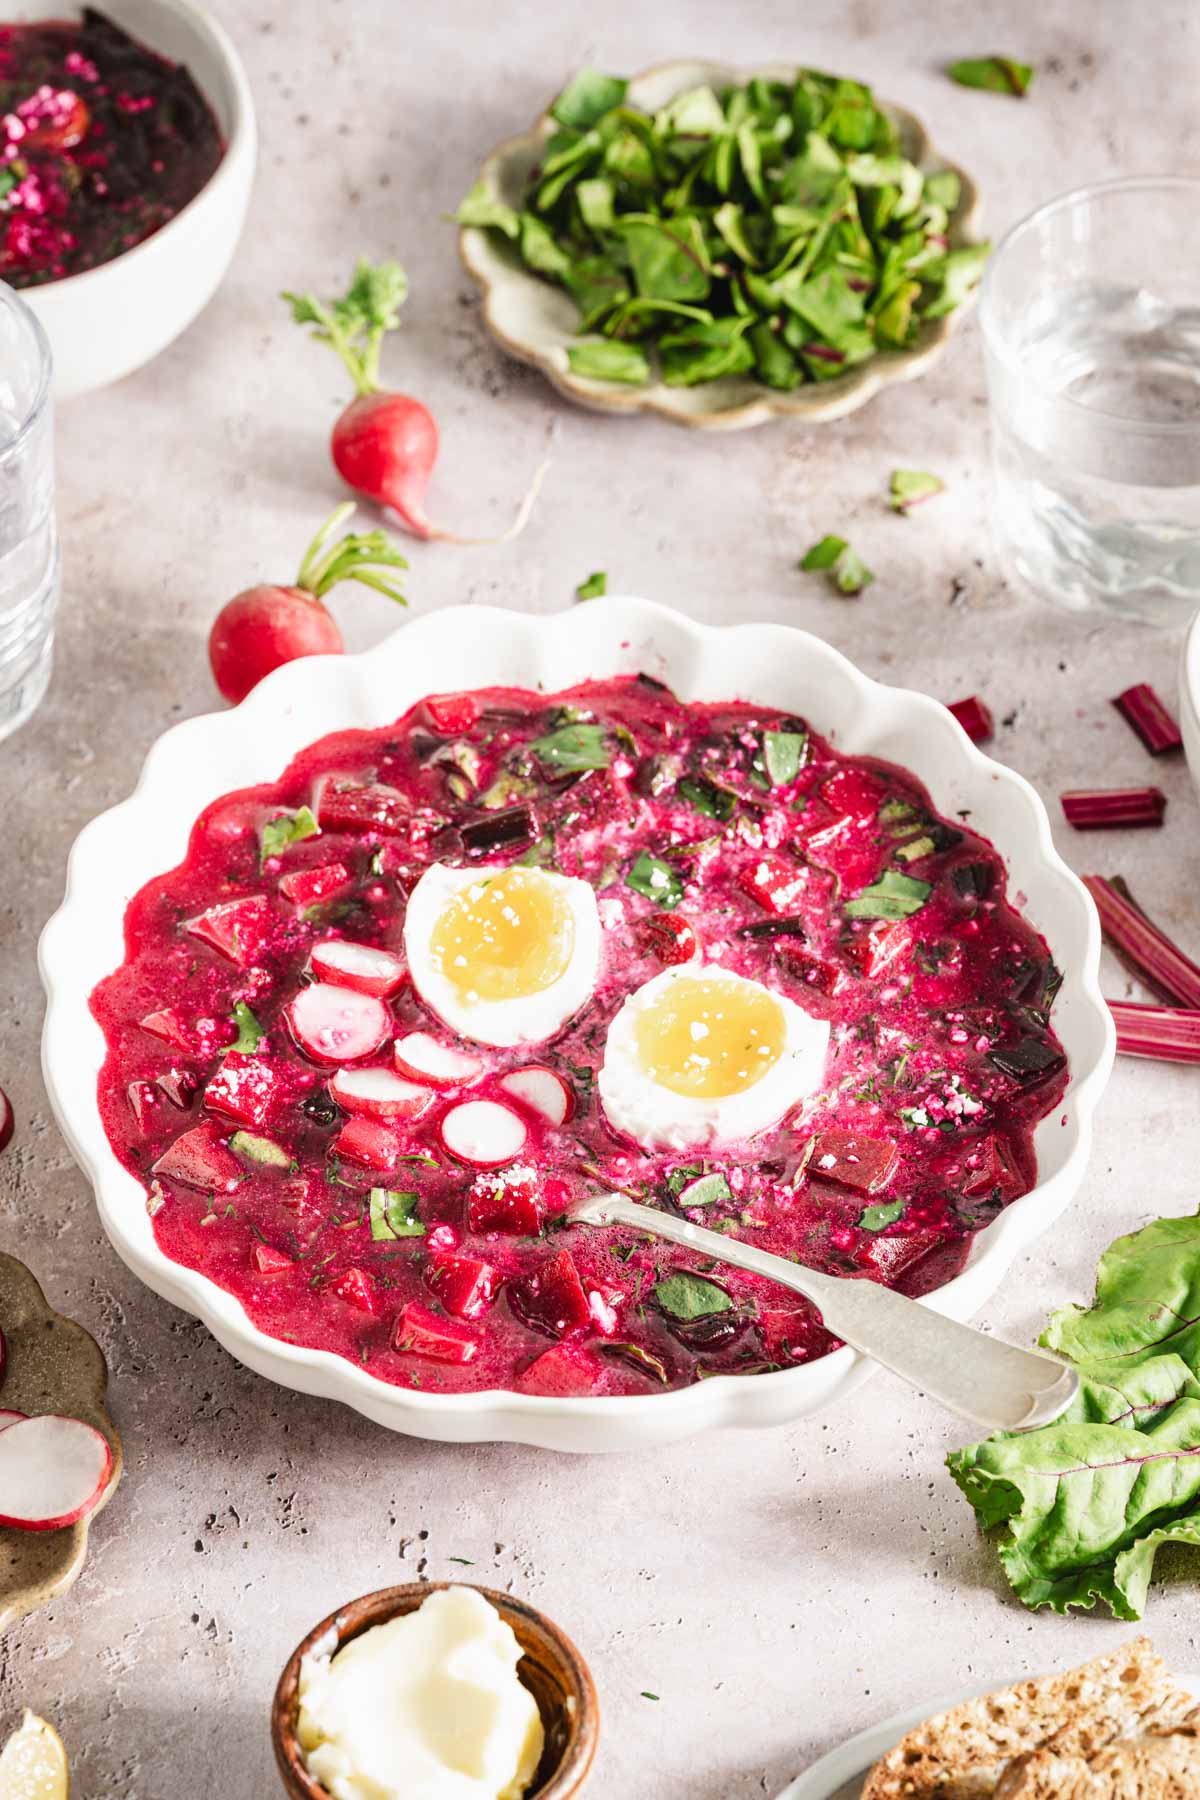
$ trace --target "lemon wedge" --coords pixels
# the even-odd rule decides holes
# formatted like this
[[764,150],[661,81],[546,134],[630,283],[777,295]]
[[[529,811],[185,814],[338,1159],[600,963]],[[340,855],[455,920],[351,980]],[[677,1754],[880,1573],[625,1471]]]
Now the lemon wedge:
[[5,1743],[0,1755],[0,1800],[68,1800],[70,1783],[66,1753],[58,1735],[49,1724],[26,1710],[22,1724]]

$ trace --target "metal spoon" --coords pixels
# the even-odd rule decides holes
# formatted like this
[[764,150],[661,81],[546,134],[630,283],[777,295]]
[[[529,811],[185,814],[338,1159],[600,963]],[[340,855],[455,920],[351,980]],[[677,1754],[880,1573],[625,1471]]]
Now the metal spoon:
[[871,1280],[830,1276],[615,1194],[599,1194],[576,1203],[571,1210],[572,1221],[600,1226],[625,1225],[687,1246],[717,1260],[762,1275],[813,1302],[829,1331],[953,1411],[990,1430],[1028,1430],[1053,1422],[1070,1406],[1080,1382],[1074,1368],[1044,1353],[1019,1348],[953,1320]]

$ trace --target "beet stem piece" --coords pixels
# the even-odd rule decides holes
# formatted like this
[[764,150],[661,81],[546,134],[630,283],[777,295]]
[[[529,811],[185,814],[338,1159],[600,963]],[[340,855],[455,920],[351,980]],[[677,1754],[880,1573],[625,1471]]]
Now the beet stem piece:
[[1193,1064],[1200,1063],[1200,1010],[1165,1007],[1110,1000],[1109,1005],[1117,1030],[1117,1049],[1119,1054],[1164,1061]]
[[1120,960],[1161,999],[1173,1005],[1200,1009],[1200,969],[1146,916],[1132,899],[1111,881],[1101,876],[1087,875],[1081,877],[1096,903],[1104,937]]
[[1113,698],[1112,703],[1126,720],[1152,755],[1158,755],[1181,747],[1182,739],[1179,726],[1153,688],[1148,683],[1139,683],[1132,686]]
[[1111,829],[1125,827],[1162,826],[1167,803],[1165,794],[1156,787],[1076,790],[1063,793],[1060,797],[1064,814],[1071,825],[1077,829]]
[[979,697],[974,695],[947,705],[949,710],[973,742],[982,743],[990,741],[994,735],[994,721],[991,711]]

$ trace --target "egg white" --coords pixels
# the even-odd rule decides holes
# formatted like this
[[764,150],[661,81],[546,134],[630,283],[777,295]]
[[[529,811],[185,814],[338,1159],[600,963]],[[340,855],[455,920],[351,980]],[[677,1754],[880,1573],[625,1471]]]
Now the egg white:
[[444,1023],[464,1038],[489,1046],[505,1048],[540,1043],[555,1035],[592,995],[596,984],[601,950],[601,929],[594,890],[587,882],[550,871],[536,871],[565,898],[574,926],[574,942],[568,963],[559,977],[540,992],[498,1000],[469,997],[438,968],[430,945],[442,914],[463,889],[474,886],[501,872],[501,866],[451,867],[435,863],[423,874],[409,897],[404,924],[404,944],[411,979],[419,995]]
[[[597,1087],[605,1115],[614,1129],[649,1149],[685,1149],[713,1144],[741,1142],[778,1123],[790,1108],[821,1087],[829,1037],[829,1022],[812,1017],[788,997],[717,965],[669,967],[629,995],[610,1025]],[[737,1094],[711,1097],[683,1095],[655,1082],[640,1062],[637,1044],[638,1020],[674,983],[699,980],[769,993],[783,1014],[786,1035],[780,1056],[754,1084]]]

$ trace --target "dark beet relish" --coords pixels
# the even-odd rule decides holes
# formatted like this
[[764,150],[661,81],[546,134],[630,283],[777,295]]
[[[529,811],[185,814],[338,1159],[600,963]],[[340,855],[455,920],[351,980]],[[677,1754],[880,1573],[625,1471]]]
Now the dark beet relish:
[[[113,1150],[144,1185],[159,1249],[234,1294],[264,1333],[345,1356],[386,1382],[452,1390],[504,1387],[544,1394],[647,1394],[714,1376],[783,1368],[824,1355],[831,1342],[810,1307],[766,1281],[657,1240],[569,1223],[570,1201],[610,1187],[821,1269],[922,1294],[956,1274],[976,1233],[1036,1180],[1032,1130],[1063,1096],[1066,1063],[1049,1018],[1058,978],[1044,942],[1007,900],[1000,856],[963,821],[940,818],[916,778],[896,765],[842,755],[799,720],[748,704],[684,704],[654,680],[596,682],[555,697],[508,689],[427,699],[385,729],[343,732],[311,746],[275,782],[214,801],[193,828],[186,860],[137,893],[126,914],[126,960],[91,999],[109,1046],[98,1099]],[[751,1137],[694,1150],[645,1149],[612,1128],[597,1090],[611,1023],[628,995],[693,957],[759,984],[830,1026],[821,1085]],[[457,1039],[421,997],[425,950],[415,887],[432,865],[571,876],[594,890],[602,945],[592,991],[550,1036],[510,1050]],[[346,1080],[298,1027],[298,997],[348,983],[361,1035]],[[445,1121],[463,1101],[517,1109],[527,1134],[520,1154],[471,1159]],[[414,1033],[432,1092],[410,1113]],[[389,1120],[362,1108],[395,1091],[405,1116]],[[532,1064],[541,1070],[534,1087],[505,1086]]]
[[218,167],[224,148],[215,116],[188,71],[150,50],[97,10],[85,8],[81,22],[0,23],[0,277],[16,289],[51,282],[103,265],[155,233],[197,195]]

